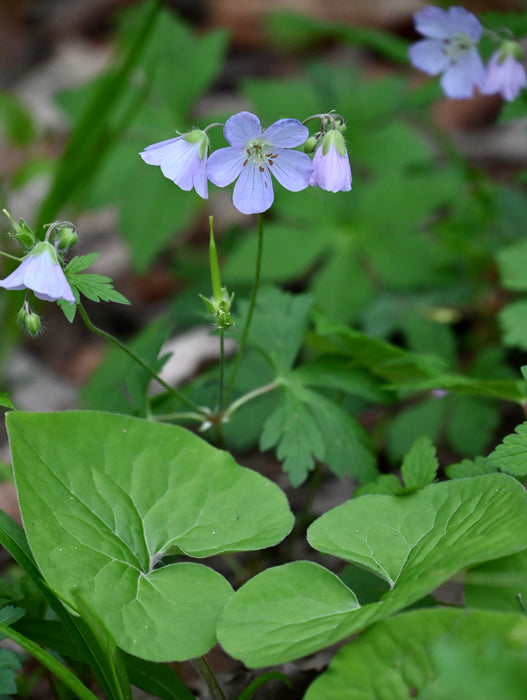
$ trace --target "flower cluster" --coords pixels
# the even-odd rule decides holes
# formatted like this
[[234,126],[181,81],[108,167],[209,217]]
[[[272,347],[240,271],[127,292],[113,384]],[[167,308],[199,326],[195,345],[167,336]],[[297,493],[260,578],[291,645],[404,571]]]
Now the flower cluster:
[[[76,243],[77,235],[72,224],[68,222],[56,222],[48,227],[45,240],[38,241],[29,226],[21,219],[19,223],[15,222],[7,211],[3,210],[11,222],[14,230],[10,235],[24,247],[25,253],[20,264],[13,272],[0,282],[0,287],[9,290],[31,290],[37,298],[48,301],[64,301],[72,305],[76,303],[75,296],[63,270],[61,254]],[[40,317],[30,309],[27,293],[23,305],[18,314],[18,321],[33,336],[38,334],[40,327]]]
[[471,98],[476,87],[483,94],[501,94],[504,99],[510,101],[515,99],[520,91],[527,83],[525,68],[519,61],[522,55],[521,49],[517,43],[508,39],[501,42],[499,49],[494,52],[486,67],[478,52],[478,45],[484,30],[478,19],[471,13],[461,7],[451,7],[446,10],[432,6],[423,9],[414,16],[416,30],[425,37],[409,48],[410,61],[414,66],[431,75],[441,75],[441,86],[448,97],[456,99]]
[[343,134],[343,119],[338,128],[332,115],[316,115],[323,120],[323,129],[317,136],[313,162],[306,153],[294,149],[306,143],[310,133],[305,125],[296,119],[280,119],[264,130],[257,115],[243,111],[229,118],[224,125],[223,134],[229,146],[216,150],[208,158],[209,142],[207,132],[214,124],[203,130],[198,129],[149,146],[139,154],[147,164],[159,165],[164,175],[184,190],[194,189],[203,199],[208,197],[208,180],[220,188],[234,183],[233,204],[243,214],[261,213],[270,208],[274,200],[273,177],[286,189],[297,193],[311,185],[333,192],[351,189],[351,172]]

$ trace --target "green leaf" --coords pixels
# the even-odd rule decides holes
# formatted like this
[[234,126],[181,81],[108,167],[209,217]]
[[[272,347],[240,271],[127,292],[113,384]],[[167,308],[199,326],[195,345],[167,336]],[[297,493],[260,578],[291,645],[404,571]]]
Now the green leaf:
[[527,291],[527,281],[525,273],[527,266],[527,241],[520,241],[520,242],[499,251],[497,259],[502,284],[508,289],[516,291]]
[[316,311],[313,315],[315,319],[317,333],[325,339],[327,343],[326,350],[351,358],[359,366],[368,368],[372,373],[393,384],[404,383],[413,380],[420,380],[438,376],[443,373],[445,366],[444,362],[435,356],[408,352],[386,341],[376,338],[372,338],[363,333],[342,324]]
[[335,587],[330,573],[314,564],[296,562],[262,572],[241,587],[225,607],[218,625],[218,639],[227,652],[251,667],[270,665],[301,657],[339,641],[367,626],[415,602],[457,573],[470,566],[516,552],[527,547],[527,494],[519,483],[508,475],[493,475],[433,484],[405,496],[362,496],[333,509],[314,522],[308,530],[308,540],[315,549],[365,568],[388,582],[391,589],[377,602],[359,606],[350,590],[340,600],[335,598]]
[[515,433],[506,436],[501,444],[497,446],[493,452],[487,458],[487,463],[491,468],[506,472],[519,477],[524,477],[527,473],[527,421],[515,427]]
[[461,396],[454,402],[447,429],[447,435],[450,443],[459,454],[472,457],[484,451],[489,444],[500,421],[500,413],[495,403],[490,400],[467,396]]
[[416,439],[409,451],[404,458],[401,470],[404,483],[407,488],[419,488],[427,485],[433,482],[436,477],[439,466],[436,454],[436,450],[428,437],[424,435]]
[[446,467],[445,472],[450,479],[455,479],[471,477],[483,475],[495,472],[497,470],[490,466],[487,460],[483,457],[477,455],[473,460],[466,458],[457,463]]
[[290,531],[293,519],[282,491],[255,472],[239,467],[229,455],[216,449],[184,429],[119,415],[91,412],[66,412],[58,414],[33,414],[17,412],[7,419],[18,495],[30,546],[47,583],[75,608],[75,590],[93,607],[119,646],[130,653],[152,661],[181,660],[204,654],[214,644],[216,620],[232,592],[227,580],[201,563],[181,562],[156,568],[156,563],[165,556],[177,554],[200,558],[229,551],[256,549],[274,545]]
[[17,693],[16,680],[16,672],[21,668],[21,664],[17,656],[13,651],[2,648],[0,651],[0,695],[4,696],[9,695],[13,695]]
[[352,417],[341,408],[323,395],[305,388],[296,381],[295,373],[291,373],[289,378],[284,381],[285,390],[282,401],[270,415],[264,424],[260,440],[260,449],[265,450],[275,446],[278,459],[283,460],[283,469],[288,473],[292,485],[298,486],[303,482],[314,465],[315,460],[326,463],[339,477],[348,472],[360,481],[368,481],[376,475],[375,459],[366,433]]
[[391,460],[396,463],[402,460],[416,439],[424,435],[433,443],[438,441],[445,417],[447,406],[445,398],[433,398],[428,400],[424,400],[401,410],[396,415],[389,426],[388,439],[388,451]]
[[294,375],[306,386],[334,389],[363,398],[369,401],[382,403],[392,400],[392,395],[380,387],[382,383],[367,370],[354,368],[352,363],[343,357],[324,355],[309,363],[305,364],[294,370]]
[[[313,301],[310,295],[294,295],[273,287],[268,287],[260,290],[254,311],[248,338],[248,342],[262,354],[278,376],[291,368],[304,340],[307,329],[309,314]],[[246,315],[247,307],[246,303],[242,305],[242,316]],[[244,327],[242,322],[239,327]]]
[[292,485],[297,486],[304,482],[309,472],[313,468],[315,460],[323,461],[325,454],[324,438],[320,429],[308,406],[302,400],[292,392],[286,391],[283,400],[267,419],[263,427],[260,439],[260,449],[264,451],[275,446],[277,458],[282,461],[282,467],[288,474]]
[[498,697],[510,700],[521,700],[527,691],[527,675],[524,658],[524,640],[527,633],[527,620],[518,615],[451,609],[429,609],[412,611],[378,623],[353,642],[338,651],[327,670],[316,679],[307,690],[303,700],[383,700],[406,700],[411,697],[439,700],[478,698],[482,700],[493,700]]
[[6,408],[13,409],[15,408],[7,392],[0,392],[0,406],[2,406]]
[[527,348],[527,300],[519,300],[506,305],[499,313],[498,318],[503,338],[503,342],[506,346],[513,347],[518,347],[526,351]]
[[103,275],[88,273],[79,274],[80,271],[90,266],[98,256],[98,254],[93,254],[86,256],[80,256],[73,258],[64,270],[67,279],[71,286],[91,300],[97,302],[102,301],[111,301],[126,304],[131,304],[125,297],[114,289],[111,278]]
[[[291,659],[304,657],[306,645],[304,634],[310,628],[326,639],[338,640],[334,630],[339,621],[360,607],[355,594],[334,574],[320,565],[306,561],[298,561],[266,569],[240,588],[224,610],[217,629],[218,641],[232,657],[243,660],[246,665],[254,668],[268,665],[266,659]],[[310,625],[299,626],[299,621],[310,619]]]
[[482,564],[469,570],[466,575],[464,592],[466,604],[471,607],[498,610],[506,612],[512,611],[525,613],[527,601],[527,549],[513,555]]
[[51,654],[30,640],[6,625],[0,623],[0,635],[7,637],[19,645],[28,652],[61,681],[81,700],[98,700],[96,696],[70,671]]

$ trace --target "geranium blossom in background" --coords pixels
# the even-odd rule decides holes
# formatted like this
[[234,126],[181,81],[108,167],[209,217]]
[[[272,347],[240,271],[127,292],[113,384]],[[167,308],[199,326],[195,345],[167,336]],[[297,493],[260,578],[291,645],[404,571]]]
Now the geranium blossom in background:
[[431,75],[442,74],[441,85],[446,95],[451,98],[472,98],[475,86],[481,87],[485,78],[485,69],[476,47],[482,33],[482,26],[477,18],[462,7],[451,7],[446,10],[436,7],[427,7],[414,16],[416,30],[427,38],[416,43],[409,50],[410,60],[414,66]]
[[308,136],[308,129],[295,119],[281,119],[262,132],[260,121],[256,115],[245,111],[234,115],[225,122],[224,135],[230,146],[216,150],[209,158],[207,164],[207,175],[211,182],[220,187],[227,186],[237,179],[233,194],[233,205],[244,214],[260,213],[267,210],[273,204],[274,196],[271,172],[283,187],[291,191],[299,191],[308,187],[313,168],[310,158],[306,154],[291,149],[304,143]]
[[525,68],[517,59],[518,52],[521,56],[521,50],[516,42],[505,42],[503,46],[493,54],[487,66],[485,79],[481,89],[482,94],[493,94],[500,93],[505,100],[510,101],[514,100],[517,96],[522,88],[526,86],[527,82],[527,78]]
[[24,259],[16,270],[6,278],[0,281],[0,286],[8,290],[17,290],[28,289],[34,292],[35,296],[46,301],[64,300],[71,304],[75,304],[75,297],[58,260],[57,254],[53,245],[47,242],[41,242],[36,244],[32,250]]
[[140,154],[141,158],[148,164],[160,166],[164,176],[171,180],[183,190],[189,191],[195,188],[196,192],[204,199],[208,199],[208,185],[206,173],[206,167],[209,139],[204,131],[196,129],[190,132],[177,137],[159,142],[146,147]]
[[313,159],[313,173],[309,184],[331,192],[346,191],[351,190],[352,175],[344,137],[338,129],[330,129],[323,137],[315,152]]

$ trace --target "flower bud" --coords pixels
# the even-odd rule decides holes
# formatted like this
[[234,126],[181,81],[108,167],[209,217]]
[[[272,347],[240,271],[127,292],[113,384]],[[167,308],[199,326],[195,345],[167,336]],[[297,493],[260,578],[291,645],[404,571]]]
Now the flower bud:
[[26,249],[31,248],[35,242],[35,235],[24,219],[20,219],[18,225],[14,220],[10,214],[6,209],[2,210],[10,221],[13,227],[14,231],[11,235]]
[[309,154],[315,151],[317,147],[319,139],[315,136],[310,136],[306,141],[304,145],[304,152],[308,154]]
[[39,315],[33,312],[28,312],[24,320],[24,325],[27,330],[33,337],[37,336],[40,330],[41,326],[41,321]]
[[56,244],[59,250],[63,251],[67,251],[76,244],[78,240],[78,236],[76,232],[73,227],[68,226],[64,226],[64,228],[61,228],[56,238]]
[[16,320],[19,325],[23,327],[25,327],[25,321],[27,317],[30,312],[29,308],[25,302],[24,304],[20,309],[17,314]]

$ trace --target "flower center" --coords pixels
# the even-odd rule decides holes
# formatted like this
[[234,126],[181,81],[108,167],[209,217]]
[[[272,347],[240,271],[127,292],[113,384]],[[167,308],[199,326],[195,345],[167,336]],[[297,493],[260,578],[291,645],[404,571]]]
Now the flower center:
[[464,33],[456,33],[450,38],[443,39],[444,48],[443,46],[443,51],[449,58],[452,64],[453,64],[473,49],[474,43],[470,36]]
[[246,149],[247,157],[242,166],[246,166],[248,162],[252,162],[259,166],[259,169],[262,173],[265,169],[265,165],[272,166],[274,165],[274,160],[278,157],[278,153],[273,153],[273,150],[271,146],[265,142],[259,139],[254,139],[246,144]]

